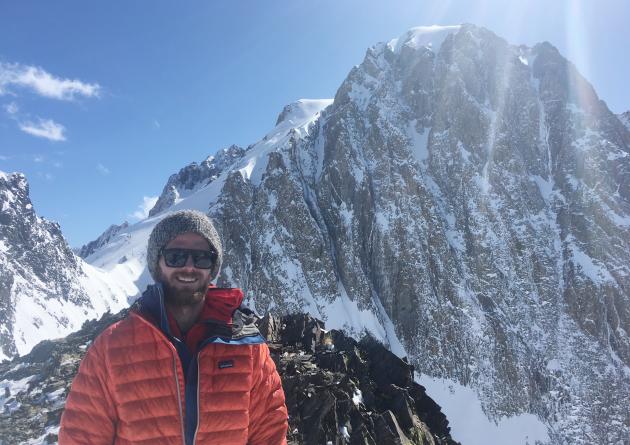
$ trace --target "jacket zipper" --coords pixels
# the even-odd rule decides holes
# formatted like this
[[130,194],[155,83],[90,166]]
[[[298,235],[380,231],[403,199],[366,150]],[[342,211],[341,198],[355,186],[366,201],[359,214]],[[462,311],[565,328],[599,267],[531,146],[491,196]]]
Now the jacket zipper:
[[182,445],[186,445],[185,441],[186,439],[185,435],[184,422],[182,408],[182,404],[180,387],[177,369],[177,357],[175,354],[173,357],[175,381],[177,390],[178,405],[179,411],[180,422],[182,437]]
[[197,354],[197,389],[196,393],[197,399],[197,419],[194,436],[193,437],[193,441],[192,445],[196,444],[196,439],[199,428],[200,420],[200,368],[199,364],[200,350]]

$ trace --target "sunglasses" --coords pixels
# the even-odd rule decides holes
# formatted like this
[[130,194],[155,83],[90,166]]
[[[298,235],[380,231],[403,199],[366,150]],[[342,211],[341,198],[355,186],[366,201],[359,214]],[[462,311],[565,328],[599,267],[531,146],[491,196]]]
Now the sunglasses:
[[177,248],[172,248],[168,249],[163,249],[162,253],[166,266],[173,268],[180,268],[185,266],[189,257],[192,257],[194,267],[200,269],[208,269],[212,268],[217,258],[217,253],[213,251],[198,250]]

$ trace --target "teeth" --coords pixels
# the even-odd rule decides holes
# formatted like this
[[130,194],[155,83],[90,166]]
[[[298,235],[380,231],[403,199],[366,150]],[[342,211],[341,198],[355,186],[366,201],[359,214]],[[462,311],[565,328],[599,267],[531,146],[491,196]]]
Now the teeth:
[[186,282],[188,283],[196,281],[196,278],[190,278],[178,277],[177,279],[182,282]]

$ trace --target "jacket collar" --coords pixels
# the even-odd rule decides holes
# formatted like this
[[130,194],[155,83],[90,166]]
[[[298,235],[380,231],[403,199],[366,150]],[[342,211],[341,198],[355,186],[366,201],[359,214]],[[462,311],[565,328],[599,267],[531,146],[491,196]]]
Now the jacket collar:
[[[214,286],[210,286],[207,291],[204,306],[199,321],[204,322],[230,324],[234,313],[241,306],[243,299],[243,292],[237,288],[218,288]],[[164,300],[164,289],[161,283],[150,284],[133,306],[134,310],[147,318],[169,336],[173,336],[169,323],[168,315]]]

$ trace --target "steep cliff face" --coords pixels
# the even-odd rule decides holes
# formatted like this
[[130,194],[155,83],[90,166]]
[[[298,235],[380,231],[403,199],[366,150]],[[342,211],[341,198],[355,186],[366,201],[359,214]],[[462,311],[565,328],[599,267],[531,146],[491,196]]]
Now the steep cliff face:
[[[441,357],[436,362],[416,361],[417,369],[430,375],[449,377],[478,388],[488,413],[494,417],[530,411],[554,424],[553,441],[593,438],[605,428],[588,399],[604,406],[610,384],[624,396],[628,394],[630,249],[630,132],[597,97],[589,83],[547,42],[531,48],[513,46],[486,30],[466,25],[449,29],[414,29],[397,40],[368,49],[364,62],[352,70],[331,104],[304,134],[290,133],[284,144],[268,155],[260,177],[236,171],[226,180],[216,205],[210,201],[210,212],[222,226],[230,267],[221,282],[244,286],[258,308],[285,311],[303,306],[324,318],[343,319],[352,327],[353,314],[338,317],[340,308],[373,314],[384,327],[392,320],[398,338],[413,359],[432,354]],[[627,433],[622,406],[613,406],[608,414],[621,425],[609,440]]]
[[65,335],[79,328],[86,319],[97,316],[109,309],[120,309],[127,304],[127,295],[134,294],[132,282],[110,280],[108,276],[85,263],[71,251],[61,233],[59,225],[37,216],[30,200],[28,182],[22,173],[5,174],[0,171],[0,360],[26,353],[41,340]]

